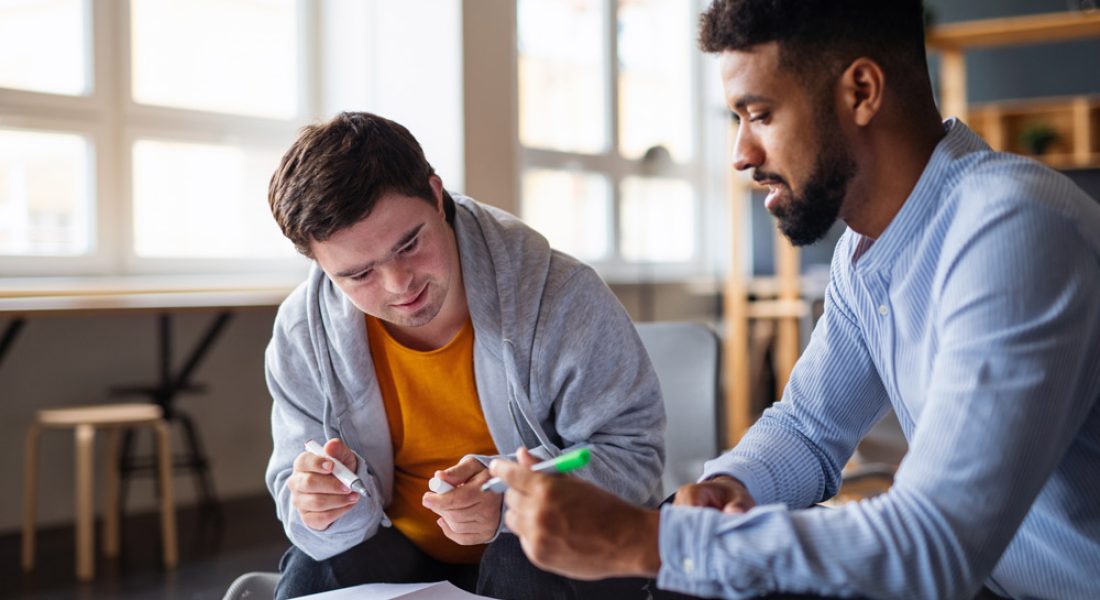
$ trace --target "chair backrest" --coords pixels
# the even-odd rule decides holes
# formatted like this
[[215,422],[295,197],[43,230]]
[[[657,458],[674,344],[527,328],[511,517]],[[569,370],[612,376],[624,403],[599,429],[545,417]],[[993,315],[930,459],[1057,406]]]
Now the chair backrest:
[[273,572],[248,572],[236,578],[224,595],[223,600],[272,600],[275,596],[276,587],[280,577],[279,573]]
[[719,340],[713,330],[703,324],[672,322],[637,323],[637,329],[660,381],[667,415],[666,442],[666,462],[662,480],[665,495],[671,494],[681,485],[696,481],[701,474],[703,462],[715,457],[719,451],[717,407],[719,364]]

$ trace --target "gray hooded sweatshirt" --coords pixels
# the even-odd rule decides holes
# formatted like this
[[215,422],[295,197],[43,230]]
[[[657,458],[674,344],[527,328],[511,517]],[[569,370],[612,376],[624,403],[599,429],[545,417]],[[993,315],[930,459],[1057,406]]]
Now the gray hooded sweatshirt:
[[[474,371],[479,400],[492,438],[500,454],[512,453],[522,444],[545,458],[577,445],[592,448],[592,463],[577,474],[630,502],[652,505],[657,502],[664,457],[663,436],[665,417],[658,380],[631,320],[615,297],[591,267],[551,249],[545,239],[510,214],[455,194],[456,213],[454,223],[466,294],[474,331]],[[363,315],[315,264],[308,278],[281,304],[266,353],[266,379],[273,398],[272,423],[274,450],[264,477],[289,540],[316,561],[334,556],[373,536],[380,525],[390,525],[383,511],[393,497],[393,450],[382,398],[372,362]],[[292,505],[287,480],[307,439],[324,440],[340,437],[358,457],[357,472],[369,494],[323,532],[308,528]],[[438,435],[446,435],[446,423],[440,423]]]

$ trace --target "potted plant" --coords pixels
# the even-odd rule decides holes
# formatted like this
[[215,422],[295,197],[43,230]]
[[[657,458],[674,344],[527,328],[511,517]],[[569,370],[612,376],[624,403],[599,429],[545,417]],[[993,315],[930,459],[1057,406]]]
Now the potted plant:
[[1038,155],[1044,154],[1059,137],[1058,133],[1051,125],[1044,123],[1034,123],[1024,128],[1019,135],[1019,141],[1023,147],[1027,149],[1031,154]]

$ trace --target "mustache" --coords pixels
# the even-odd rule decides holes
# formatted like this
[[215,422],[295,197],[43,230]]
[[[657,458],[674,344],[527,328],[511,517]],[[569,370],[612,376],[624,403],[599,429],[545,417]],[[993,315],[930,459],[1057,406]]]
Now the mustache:
[[776,183],[789,187],[785,179],[777,174],[764,172],[756,169],[753,173],[752,177],[755,182],[759,184]]

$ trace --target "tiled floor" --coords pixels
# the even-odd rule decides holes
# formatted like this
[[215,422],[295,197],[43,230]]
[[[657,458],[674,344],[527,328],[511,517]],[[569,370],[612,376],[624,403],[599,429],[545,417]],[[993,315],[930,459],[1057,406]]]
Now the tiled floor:
[[74,573],[73,529],[69,527],[39,530],[36,569],[28,574],[20,570],[20,536],[16,533],[0,536],[0,598],[26,600],[66,600],[71,599],[136,600],[154,599],[191,600],[220,599],[235,576],[248,571],[274,571],[287,543],[274,512],[272,500],[267,495],[223,502],[224,526],[192,509],[181,509],[178,514],[180,539],[180,565],[172,572],[166,572],[161,563],[159,523],[155,513],[130,516],[124,522],[122,553],[116,561],[97,557],[95,581],[78,585]]

